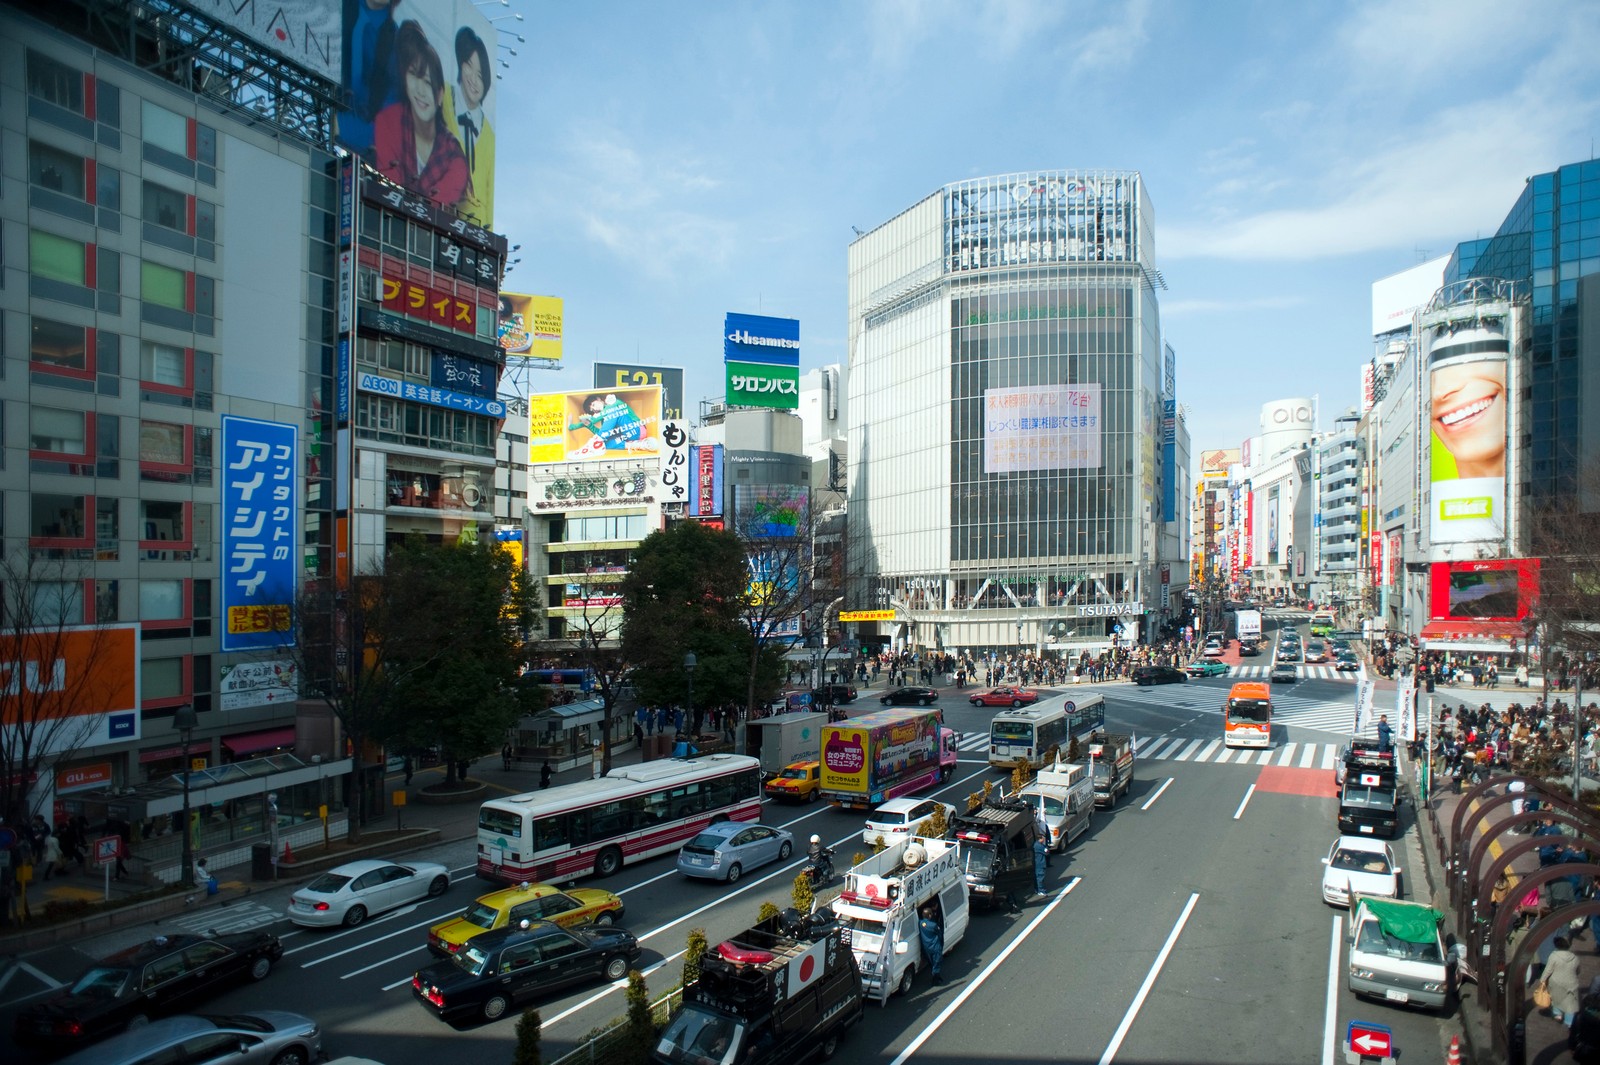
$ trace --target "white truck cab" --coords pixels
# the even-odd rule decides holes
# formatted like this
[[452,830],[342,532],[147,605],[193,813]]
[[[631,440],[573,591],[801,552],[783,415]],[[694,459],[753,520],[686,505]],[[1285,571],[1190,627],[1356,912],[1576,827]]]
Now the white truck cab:
[[1070,843],[1090,827],[1095,803],[1093,781],[1087,766],[1082,764],[1057,762],[1041,770],[1033,780],[1016,794],[1036,809],[1049,832],[1050,847],[1056,853],[1064,852]]
[[949,953],[962,939],[969,921],[967,885],[955,841],[912,836],[898,841],[847,871],[843,891],[831,905],[841,925],[845,941],[855,956],[866,995],[884,1004],[890,996],[910,990],[917,972],[926,967],[918,925],[919,910],[931,902],[942,925],[944,953]]
[[1422,903],[1356,894],[1352,894],[1348,941],[1348,989],[1357,996],[1373,998],[1394,1005],[1417,1005],[1439,1009],[1446,1008],[1451,987],[1450,956],[1441,932],[1442,913]]

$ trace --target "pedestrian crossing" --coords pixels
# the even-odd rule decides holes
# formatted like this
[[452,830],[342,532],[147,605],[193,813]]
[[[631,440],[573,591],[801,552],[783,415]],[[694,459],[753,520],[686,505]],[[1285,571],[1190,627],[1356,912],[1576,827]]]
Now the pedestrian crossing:
[[[1313,664],[1295,663],[1299,679],[1304,680],[1311,679],[1356,682],[1358,675],[1354,672],[1339,672],[1333,664]],[[1272,666],[1269,664],[1231,665],[1226,676],[1232,680],[1268,680]]]
[[[1280,685],[1272,693],[1273,723],[1349,736],[1354,725],[1355,689],[1347,698],[1335,700],[1296,696],[1289,687]],[[1196,683],[1142,687],[1124,685],[1097,687],[1098,691],[1112,700],[1146,704],[1163,708],[1221,715],[1221,705],[1227,693],[1228,678],[1216,678],[1214,684]],[[1391,720],[1398,720],[1393,702],[1384,706],[1380,700],[1367,727],[1370,734],[1377,713],[1391,714]]]
[[1140,760],[1287,767],[1333,771],[1343,748],[1343,743],[1289,741],[1270,749],[1226,748],[1221,737],[1206,739],[1161,735],[1152,737],[1137,737],[1135,743],[1136,758]]

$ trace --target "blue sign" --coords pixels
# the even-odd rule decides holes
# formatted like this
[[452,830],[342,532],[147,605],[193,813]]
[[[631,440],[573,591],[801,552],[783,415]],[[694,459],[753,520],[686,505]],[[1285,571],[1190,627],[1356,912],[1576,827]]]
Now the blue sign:
[[350,396],[350,341],[348,335],[342,335],[338,341],[336,375],[336,426],[342,428],[349,426],[351,401]]
[[799,363],[799,320],[728,312],[725,317],[724,336],[724,362],[748,362],[797,367]]
[[493,367],[487,363],[448,351],[436,349],[432,352],[431,367],[431,383],[433,387],[493,400],[496,395],[496,379]]
[[277,649],[294,645],[293,602],[296,589],[296,559],[299,471],[297,429],[293,425],[228,415],[222,418],[222,557],[220,561],[223,618],[222,649],[228,651]]
[[136,713],[113,713],[108,716],[108,739],[123,739],[136,738],[138,734],[137,726],[138,722]]
[[1163,403],[1162,449],[1161,458],[1163,481],[1162,506],[1162,522],[1167,523],[1175,521],[1177,508],[1176,439],[1176,399],[1165,399]]
[[389,378],[371,372],[361,372],[356,385],[359,390],[427,404],[453,410],[459,410],[499,418],[505,417],[505,404],[501,401]]

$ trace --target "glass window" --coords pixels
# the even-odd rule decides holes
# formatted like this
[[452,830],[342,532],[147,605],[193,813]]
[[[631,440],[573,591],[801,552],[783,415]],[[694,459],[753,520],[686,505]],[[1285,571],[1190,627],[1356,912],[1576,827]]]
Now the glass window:
[[183,684],[183,658],[144,659],[141,663],[141,683],[143,696],[146,700],[155,699],[177,698],[184,695]]
[[115,295],[121,293],[120,276],[121,270],[120,253],[97,246],[96,251],[97,264],[96,285],[98,291]]
[[143,500],[141,504],[142,520],[141,539],[146,542],[166,541],[184,541],[186,537],[183,518],[183,506],[182,502]]
[[181,465],[185,463],[184,444],[184,427],[176,424],[140,420],[140,446],[139,457],[141,461],[173,465]]
[[96,167],[96,201],[99,206],[115,211],[121,211],[121,192],[120,171],[113,167],[102,164]]
[[204,124],[197,123],[196,130],[196,157],[199,162],[211,166],[216,166],[216,154],[217,134],[214,128]]
[[105,558],[104,552],[109,551],[113,553],[108,557],[114,559],[120,536],[118,499],[97,496],[95,520],[97,551],[103,553],[98,557]]
[[85,269],[86,251],[83,243],[40,231],[30,231],[30,259],[32,272],[37,276],[80,286],[85,284]]
[[194,278],[195,300],[194,310],[197,315],[208,317],[213,317],[215,313],[215,280],[207,276],[196,274]]
[[143,186],[142,216],[145,220],[161,226],[181,232],[187,232],[187,216],[186,196],[179,192],[145,180]]
[[33,362],[79,370],[87,369],[86,338],[85,327],[35,317],[32,321],[31,340],[31,358]]
[[[112,623],[120,620],[118,580],[96,580],[95,616],[93,622],[99,624]],[[107,549],[97,545],[97,559],[115,559],[115,545],[113,542],[110,555],[105,554]]]
[[32,184],[80,199],[85,199],[85,166],[82,158],[70,152],[37,142],[29,142],[29,179]]
[[187,121],[184,117],[167,110],[149,101],[142,101],[142,137],[144,141],[183,157],[189,157]]
[[84,76],[82,72],[60,61],[30,50],[27,54],[27,81],[29,94],[49,101],[81,115],[85,113]]
[[141,342],[141,381],[177,388],[186,387],[185,350],[176,346],[146,340]]
[[140,621],[162,620],[177,620],[183,618],[183,582],[179,580],[139,580],[139,599]]
[[84,496],[47,493],[36,493],[31,496],[31,537],[81,539],[85,533],[86,500]]
[[120,88],[109,83],[102,78],[96,81],[96,118],[99,123],[115,128],[120,128]]
[[215,241],[216,206],[209,202],[197,199],[195,203],[196,216],[195,221],[195,236],[205,241]]
[[183,271],[147,261],[141,261],[141,297],[144,301],[180,310],[187,310],[185,294],[185,276]]
[[86,437],[86,416],[84,412],[58,409],[34,405],[29,408],[30,436],[30,448],[33,450],[75,455],[87,454]]
[[82,624],[83,620],[83,586],[81,582],[36,580],[30,582],[31,603],[30,624],[41,627]]

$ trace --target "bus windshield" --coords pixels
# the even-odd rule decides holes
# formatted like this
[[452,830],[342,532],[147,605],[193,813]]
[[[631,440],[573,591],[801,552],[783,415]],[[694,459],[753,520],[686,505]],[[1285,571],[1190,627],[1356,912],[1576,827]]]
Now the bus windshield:
[[1232,699],[1228,705],[1228,716],[1230,720],[1239,722],[1264,723],[1271,721],[1271,704],[1267,701],[1251,699]]
[[1033,724],[1026,722],[1015,722],[995,721],[991,727],[991,735],[993,740],[1001,742],[1008,742],[1031,743],[1033,736]]

